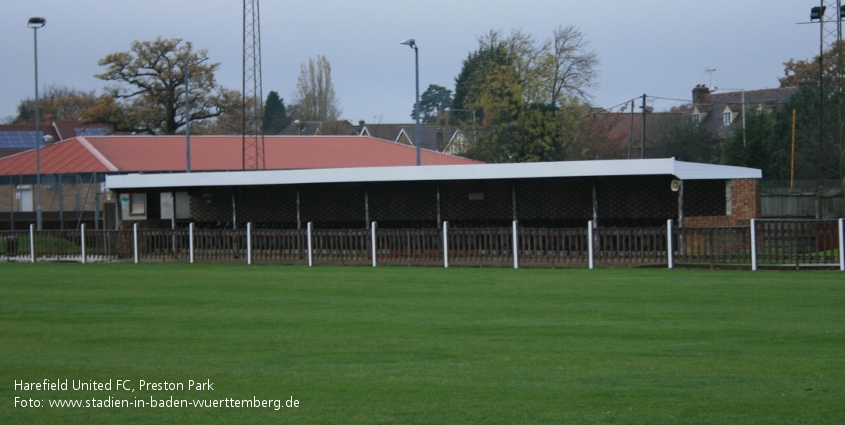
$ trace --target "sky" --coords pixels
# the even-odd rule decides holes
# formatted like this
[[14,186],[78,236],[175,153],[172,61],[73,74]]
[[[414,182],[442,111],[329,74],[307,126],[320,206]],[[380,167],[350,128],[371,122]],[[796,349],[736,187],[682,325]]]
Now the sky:
[[[430,0],[426,2],[399,0],[342,1],[334,0],[264,0],[260,3],[263,94],[276,91],[289,105],[302,64],[322,54],[331,64],[333,82],[344,120],[383,123],[409,123],[415,97],[414,51],[399,42],[414,37],[419,49],[420,93],[433,83],[454,90],[454,80],[468,54],[478,48],[478,37],[495,29],[508,33],[517,29],[539,40],[549,39],[557,26],[573,25],[580,30],[599,60],[597,86],[591,93],[594,106],[610,108],[646,94],[656,98],[651,105],[659,112],[688,101],[695,85],[748,90],[778,87],[784,63],[790,59],[812,59],[819,51],[819,25],[798,25],[809,20],[810,7],[819,4],[817,0],[601,0]],[[242,0],[2,0],[0,12],[0,120],[15,115],[19,100],[35,97],[33,31],[25,25],[31,16],[46,17],[47,25],[37,31],[39,88],[55,85],[100,93],[108,83],[93,76],[105,70],[96,63],[111,52],[128,51],[132,42],[179,37],[208,52],[211,61],[220,63],[217,82],[233,90],[242,88]]]

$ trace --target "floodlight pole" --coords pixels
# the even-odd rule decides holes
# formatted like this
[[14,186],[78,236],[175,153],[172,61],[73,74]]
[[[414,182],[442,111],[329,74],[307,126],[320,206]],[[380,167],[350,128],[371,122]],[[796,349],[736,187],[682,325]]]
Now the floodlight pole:
[[34,39],[34,65],[35,87],[35,136],[36,162],[36,227],[39,231],[43,229],[41,196],[40,144],[38,133],[39,131],[39,116],[38,75],[37,35],[37,29],[43,27],[46,23],[46,19],[39,17],[34,17],[29,19],[28,26],[33,29]]
[[647,95],[643,93],[642,98],[642,128],[641,151],[641,159],[645,159],[646,125],[647,103],[646,105]]
[[416,164],[417,166],[421,165],[421,150],[420,109],[419,78],[419,69],[418,48],[414,39],[409,39],[399,44],[407,45],[414,49],[415,53],[416,88],[416,101],[415,105],[416,125],[415,129],[416,159]]
[[[824,0],[820,0],[820,44],[819,67],[819,118],[818,122],[819,134],[818,159],[818,167],[821,168],[821,164],[823,160],[823,154],[822,150],[823,146],[823,133],[824,127],[823,122],[824,100],[824,63],[823,59],[824,49],[824,15],[825,11]],[[819,199],[821,199],[824,182],[824,176],[822,172],[819,172],[819,187],[818,189]],[[821,219],[821,211],[817,211],[816,217]]]
[[[191,173],[191,155],[190,132],[191,119],[189,97],[189,63],[187,58],[185,64],[185,118],[184,116],[186,131],[186,173]],[[174,212],[175,210],[175,202],[174,204]],[[175,211],[174,216],[175,218]]]

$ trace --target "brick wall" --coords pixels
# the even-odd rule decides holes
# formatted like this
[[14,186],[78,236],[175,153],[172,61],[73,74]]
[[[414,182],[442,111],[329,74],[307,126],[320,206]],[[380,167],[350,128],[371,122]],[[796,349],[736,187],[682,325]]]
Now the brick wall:
[[761,218],[761,188],[759,179],[736,179],[731,181],[731,215],[721,215],[690,217],[685,217],[684,225],[688,227],[710,227],[743,226],[749,225],[751,219]]

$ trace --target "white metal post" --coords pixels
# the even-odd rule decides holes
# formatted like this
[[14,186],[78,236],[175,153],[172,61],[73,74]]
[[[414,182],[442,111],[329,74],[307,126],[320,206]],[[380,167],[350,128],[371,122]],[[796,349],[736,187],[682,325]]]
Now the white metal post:
[[34,263],[36,262],[35,255],[35,243],[34,226],[32,223],[30,226],[30,244],[31,258],[31,262]]
[[312,222],[308,222],[307,225],[307,245],[308,259],[308,263],[309,267],[313,266],[312,247]]
[[189,224],[189,260],[192,265],[194,262],[194,224],[193,222]]
[[673,242],[672,225],[672,221],[670,218],[667,222],[667,250],[668,268],[671,269],[673,268]]
[[448,222],[444,220],[443,225],[443,246],[444,264],[444,268],[449,268],[449,256],[448,233]]
[[594,257],[593,226],[593,222],[591,219],[588,223],[588,257],[589,269],[594,269]]
[[371,239],[372,261],[372,266],[375,267],[377,266],[377,257],[376,236],[376,232],[377,224],[374,220],[371,225]]
[[840,267],[840,271],[845,271],[845,220],[840,218],[838,221],[839,227],[838,231],[839,235],[839,245]]
[[81,230],[81,250],[82,264],[86,264],[85,236],[85,224],[83,223],[80,228]]
[[515,219],[513,222],[513,240],[512,244],[513,252],[513,257],[514,269],[519,269],[518,262],[518,231],[517,229],[518,223]]
[[252,254],[251,250],[252,246],[251,237],[251,226],[252,228],[251,222],[248,222],[246,227],[246,231],[247,247],[246,246],[247,254],[247,264],[250,265],[252,264]]
[[751,233],[751,254],[752,270],[755,271],[757,270],[757,256],[756,233],[756,219],[751,219],[750,229]]
[[139,263],[138,236],[138,224],[136,223],[134,224],[133,225],[133,234],[134,256],[134,262],[135,264]]

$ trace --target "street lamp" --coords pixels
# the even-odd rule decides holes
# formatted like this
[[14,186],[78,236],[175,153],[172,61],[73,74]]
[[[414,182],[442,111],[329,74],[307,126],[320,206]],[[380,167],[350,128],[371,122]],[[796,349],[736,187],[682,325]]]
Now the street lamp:
[[415,107],[416,123],[415,137],[416,141],[416,164],[417,166],[421,165],[421,153],[420,116],[421,115],[419,101],[420,97],[419,92],[419,71],[418,48],[414,39],[407,39],[399,44],[410,46],[415,52],[416,85],[416,105]]
[[37,45],[37,29],[46,25],[46,19],[42,17],[31,17],[28,22],[28,27],[33,29],[34,39],[34,52],[35,96],[35,136],[36,158],[36,224],[37,230],[42,230],[43,225],[42,218],[41,193],[40,148],[41,142],[38,137],[39,127],[39,110],[38,106],[39,102],[38,93],[38,68]]

